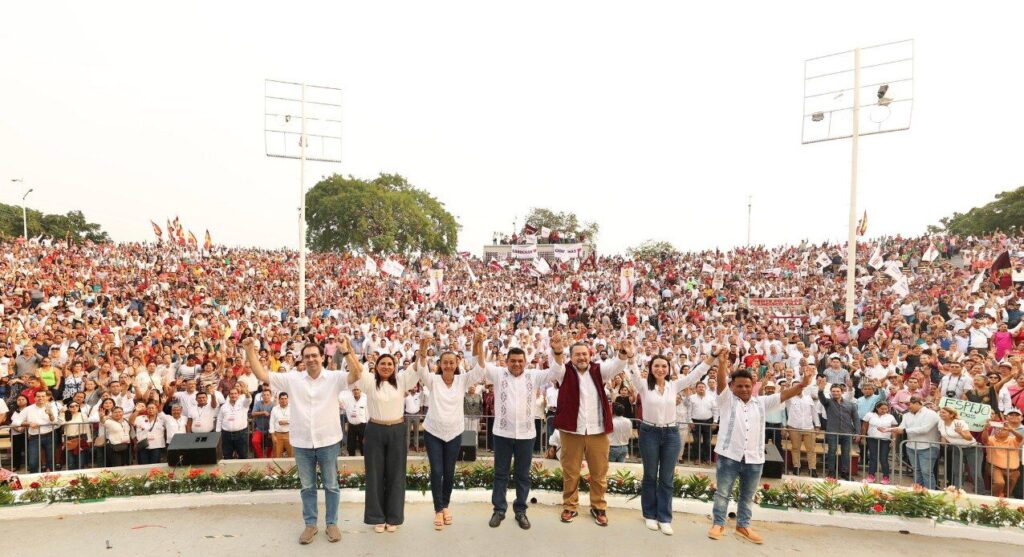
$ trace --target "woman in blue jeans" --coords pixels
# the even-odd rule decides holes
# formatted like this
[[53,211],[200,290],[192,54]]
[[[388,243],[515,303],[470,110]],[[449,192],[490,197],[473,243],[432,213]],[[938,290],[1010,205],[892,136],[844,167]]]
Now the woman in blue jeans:
[[671,363],[664,355],[656,355],[648,363],[646,372],[642,372],[632,361],[626,368],[641,400],[644,418],[639,427],[639,444],[643,467],[641,499],[642,514],[648,529],[658,530],[667,535],[673,535],[671,507],[675,468],[681,449],[681,440],[676,418],[676,404],[677,394],[699,382],[709,369],[711,360],[707,359],[686,375],[670,381]]
[[[465,394],[470,387],[483,379],[485,369],[478,364],[467,373],[460,374],[461,357],[452,352],[442,352],[437,363],[438,373],[431,373],[426,355],[432,341],[429,336],[422,336],[416,360],[416,369],[423,387],[429,389],[429,406],[424,422],[426,450],[430,467],[430,481],[435,514],[434,528],[440,530],[453,521],[449,506],[454,481],[455,467],[461,443],[461,437],[465,429],[464,404]],[[483,342],[483,335],[479,331],[474,337],[474,344]]]

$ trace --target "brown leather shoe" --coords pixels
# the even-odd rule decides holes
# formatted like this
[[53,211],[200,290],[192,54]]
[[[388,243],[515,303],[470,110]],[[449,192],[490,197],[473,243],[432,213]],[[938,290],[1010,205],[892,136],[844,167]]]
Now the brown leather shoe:
[[300,534],[299,539],[299,543],[305,545],[311,543],[314,539],[317,533],[318,533],[318,529],[314,526],[306,526],[302,533]]
[[340,530],[336,524],[327,525],[325,533],[330,543],[335,543],[341,540],[341,534]]
[[758,544],[762,544],[764,538],[749,528],[743,528],[737,527],[736,530],[737,535],[753,543]]
[[721,540],[723,536],[724,532],[724,527],[719,525],[713,525],[708,532],[708,538],[715,540]]

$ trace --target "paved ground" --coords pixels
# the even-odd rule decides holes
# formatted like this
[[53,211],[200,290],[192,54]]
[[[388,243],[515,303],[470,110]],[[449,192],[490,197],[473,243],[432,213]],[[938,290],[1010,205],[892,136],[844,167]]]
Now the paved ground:
[[522,532],[511,518],[494,530],[487,526],[491,508],[483,504],[462,504],[455,508],[455,524],[438,533],[433,530],[430,504],[407,504],[405,525],[395,534],[377,534],[361,522],[362,504],[343,504],[341,509],[343,540],[331,545],[321,533],[313,544],[303,547],[296,540],[301,528],[300,507],[296,503],[253,506],[219,506],[174,510],[101,513],[3,522],[3,530],[17,536],[4,536],[4,554],[24,556],[63,555],[92,556],[136,554],[152,557],[167,555],[247,556],[280,555],[468,556],[472,555],[505,556],[587,555],[642,556],[680,555],[779,555],[828,553],[831,557],[845,555],[892,555],[896,548],[919,555],[1008,555],[1020,550],[1013,546],[960,540],[782,524],[755,524],[768,540],[764,546],[756,546],[729,536],[718,542],[706,538],[707,521],[695,516],[676,515],[674,537],[644,529],[638,511],[612,510],[610,527],[603,528],[581,518],[569,526],[558,522],[556,507],[538,506],[531,508],[532,530]]

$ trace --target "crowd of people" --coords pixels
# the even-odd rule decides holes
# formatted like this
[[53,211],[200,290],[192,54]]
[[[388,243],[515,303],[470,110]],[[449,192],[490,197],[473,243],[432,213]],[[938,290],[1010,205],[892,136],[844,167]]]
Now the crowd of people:
[[[438,528],[452,523],[446,498],[463,431],[480,429],[496,460],[496,483],[523,482],[522,465],[539,449],[563,459],[567,488],[579,475],[578,461],[614,461],[638,452],[644,465],[644,516],[651,528],[671,532],[662,496],[675,463],[721,464],[723,452],[711,450],[728,420],[720,370],[747,372],[756,397],[796,392],[779,405],[764,406],[765,434],[792,473],[890,483],[893,466],[912,471],[913,481],[931,489],[947,484],[1001,496],[1021,496],[1021,411],[1024,407],[1021,311],[1021,236],[997,234],[983,237],[887,237],[859,244],[854,318],[845,319],[843,246],[831,244],[710,250],[631,261],[635,280],[623,295],[620,278],[623,257],[594,258],[576,266],[554,264],[548,274],[461,257],[405,261],[402,277],[368,271],[363,256],[316,253],[307,258],[306,314],[297,314],[297,254],[293,251],[219,248],[203,253],[156,244],[70,244],[59,242],[6,241],[0,263],[0,424],[9,443],[0,465],[36,471],[164,462],[168,445],[177,433],[220,431],[224,458],[292,456],[312,462],[332,456],[302,452],[320,444],[291,436],[301,386],[274,377],[316,365],[345,375],[331,408],[347,439],[343,446],[382,474],[366,491],[376,499],[365,520],[386,530],[402,521],[393,490],[411,440],[422,437],[439,487],[434,493]],[[607,525],[600,486],[591,485],[592,517]],[[1012,266],[990,277],[992,262],[1006,252]],[[566,494],[564,521],[576,517],[576,494]],[[513,508],[521,527],[529,527],[519,494]],[[506,512],[503,494],[494,502],[498,525]],[[426,271],[443,268],[443,287]]]

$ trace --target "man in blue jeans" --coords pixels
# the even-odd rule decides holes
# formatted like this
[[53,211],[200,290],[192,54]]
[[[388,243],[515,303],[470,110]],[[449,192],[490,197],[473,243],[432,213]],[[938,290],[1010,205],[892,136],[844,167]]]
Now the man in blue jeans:
[[940,439],[938,430],[939,418],[937,412],[923,406],[923,400],[916,396],[912,396],[908,404],[908,411],[904,414],[899,428],[879,428],[880,432],[886,433],[893,432],[907,434],[907,449],[914,468],[914,483],[929,489],[935,489],[935,475],[934,470],[936,461],[939,455],[939,445]]
[[[762,544],[764,539],[750,528],[752,513],[752,499],[758,487],[765,458],[765,413],[779,409],[785,401],[799,395],[811,382],[813,375],[804,373],[803,383],[797,383],[778,394],[752,397],[754,377],[749,370],[743,369],[730,373],[729,349],[716,348],[718,360],[717,371],[717,388],[720,425],[715,450],[717,456],[716,471],[717,489],[714,497],[713,524],[708,533],[709,539],[720,540],[723,535],[727,517],[729,501],[737,478],[740,485],[736,529],[737,535],[755,544]],[[719,345],[726,341],[719,336]]]
[[[349,374],[341,370],[323,370],[323,356],[319,345],[310,343],[303,346],[302,355],[305,371],[268,373],[259,360],[256,338],[250,337],[242,341],[248,363],[259,380],[270,384],[273,390],[289,394],[291,412],[289,438],[294,451],[301,485],[302,511],[305,527],[299,538],[300,544],[310,544],[317,533],[318,514],[316,481],[318,466],[325,490],[326,534],[330,542],[340,541],[341,533],[337,525],[340,496],[337,460],[339,456],[342,437],[341,424],[338,418],[338,394],[347,388]],[[350,370],[358,368],[358,362],[347,337],[343,337],[339,349],[348,360]]]

